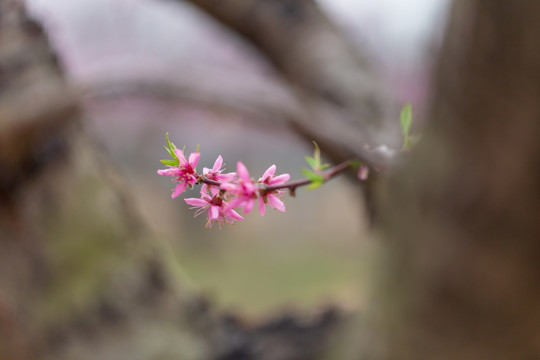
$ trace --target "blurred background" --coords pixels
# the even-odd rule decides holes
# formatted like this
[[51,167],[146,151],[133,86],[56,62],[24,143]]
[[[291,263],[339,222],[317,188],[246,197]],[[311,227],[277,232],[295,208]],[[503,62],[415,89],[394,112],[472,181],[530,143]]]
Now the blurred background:
[[[352,310],[363,309],[367,299],[367,275],[371,270],[375,243],[368,237],[366,215],[352,184],[346,178],[339,178],[314,191],[298,189],[296,199],[286,198],[287,213],[268,211],[264,218],[253,212],[234,226],[206,229],[203,216],[195,219],[182,198],[196,196],[195,191],[170,200],[173,183],[155,173],[167,155],[163,147],[167,130],[174,144],[192,151],[199,144],[202,154],[198,168],[210,167],[220,153],[225,160],[227,170],[234,171],[236,162],[243,161],[256,179],[270,164],[276,164],[278,173],[290,172],[292,179],[300,178],[305,156],[312,153],[311,144],[291,133],[285,123],[265,121],[264,116],[255,118],[200,100],[199,96],[174,96],[154,85],[145,91],[133,84],[168,84],[188,93],[190,88],[199,89],[204,96],[235,98],[240,102],[259,97],[271,98],[278,102],[288,92],[274,68],[249,44],[189,4],[181,2],[133,0],[26,0],[29,12],[42,23],[67,72],[70,83],[83,92],[84,127],[127,180],[127,185],[141,214],[163,246],[172,250],[187,282],[195,289],[205,293],[223,308],[231,309],[252,317],[258,317],[290,307],[316,307],[333,302]],[[319,5],[355,45],[363,47],[383,79],[390,96],[399,104],[413,102],[415,121],[422,122],[432,62],[439,46],[447,14],[448,0],[318,0]]]

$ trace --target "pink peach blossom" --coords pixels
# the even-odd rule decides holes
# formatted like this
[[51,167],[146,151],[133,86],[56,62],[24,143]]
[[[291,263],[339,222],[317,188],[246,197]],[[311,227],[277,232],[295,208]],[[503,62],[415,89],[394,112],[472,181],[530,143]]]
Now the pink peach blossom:
[[357,176],[360,180],[364,181],[367,180],[367,179],[369,175],[369,167],[365,165],[361,165],[359,168]]
[[164,176],[170,176],[175,177],[174,182],[178,182],[173,192],[171,197],[175,198],[185,191],[188,186],[192,187],[197,181],[195,169],[201,154],[197,152],[190,154],[187,161],[182,150],[175,148],[174,151],[179,160],[179,164],[174,166],[170,166],[166,169],[161,169],[157,171],[158,174]]
[[[236,176],[235,172],[224,174],[221,173],[224,171],[223,164],[223,160],[221,155],[219,155],[214,164],[212,169],[207,168],[203,168],[203,175],[208,179],[225,183],[233,180]],[[209,185],[205,183],[201,188],[201,194],[206,193],[210,190],[212,194],[212,196],[216,195],[216,190],[219,191],[218,186]]]
[[229,196],[235,198],[231,201],[231,205],[235,208],[238,207],[242,207],[245,214],[249,213],[253,208],[255,201],[258,196],[258,190],[254,182],[250,177],[248,170],[243,163],[239,161],[237,164],[237,171],[236,173],[238,177],[235,182],[229,182],[220,185],[220,189],[228,191]]
[[[280,198],[284,192],[283,190],[272,190],[270,191],[262,191],[260,196],[258,200],[258,206],[261,216],[264,216],[265,212],[266,204],[280,211],[285,212],[285,206]],[[268,186],[281,185],[287,182],[290,178],[290,174],[283,174],[278,176],[274,176],[276,170],[276,166],[272,165],[265,171],[262,177],[258,180],[257,184],[263,184]]]
[[194,216],[198,216],[207,210],[207,227],[211,228],[214,223],[218,223],[220,229],[223,223],[233,224],[236,221],[243,220],[243,217],[236,212],[229,203],[223,200],[221,196],[217,195],[212,197],[207,194],[202,194],[200,198],[188,198],[184,199],[187,204],[192,205],[191,209],[197,209]]

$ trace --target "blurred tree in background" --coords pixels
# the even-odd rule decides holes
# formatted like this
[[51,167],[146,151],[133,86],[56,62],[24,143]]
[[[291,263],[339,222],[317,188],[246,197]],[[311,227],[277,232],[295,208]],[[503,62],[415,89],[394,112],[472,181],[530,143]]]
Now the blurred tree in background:
[[[278,79],[279,89],[261,93],[239,88],[218,92],[204,79],[191,79],[188,71],[181,73],[187,82],[172,82],[172,76],[106,78],[80,85],[71,83],[40,23],[29,16],[20,1],[0,0],[0,359],[509,359],[532,359],[540,357],[540,141],[540,47],[535,35],[539,33],[540,3],[499,0],[489,2],[454,0],[427,113],[428,124],[422,141],[406,159],[390,159],[367,149],[381,144],[400,148],[397,109],[365,48],[352,43],[312,0],[283,0],[189,1],[197,8],[249,42]],[[88,99],[109,98],[128,94],[174,99],[251,119],[260,127],[280,131],[287,141],[317,141],[331,162],[358,158],[378,169],[366,184],[350,186],[345,201],[366,205],[374,239],[380,246],[371,274],[374,292],[360,315],[340,307],[284,311],[269,318],[252,319],[224,310],[196,292],[174,255],[148,221],[144,208],[153,208],[154,221],[175,222],[150,188],[140,205],[129,183],[89,131],[86,118],[96,109],[87,105]],[[234,123],[222,127],[217,137],[227,136],[227,130],[245,127]],[[188,135],[211,133],[206,129],[196,131],[185,126]],[[235,154],[244,157],[249,150],[249,141]]]

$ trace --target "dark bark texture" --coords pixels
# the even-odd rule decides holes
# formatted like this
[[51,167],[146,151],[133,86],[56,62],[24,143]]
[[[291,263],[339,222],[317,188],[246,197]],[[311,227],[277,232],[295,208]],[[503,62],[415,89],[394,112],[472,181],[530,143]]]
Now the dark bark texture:
[[380,226],[385,234],[387,248],[379,300],[384,299],[373,320],[382,331],[373,336],[380,342],[380,348],[372,347],[365,359],[540,359],[540,175],[540,41],[540,3],[535,1],[481,1],[459,0],[455,1],[435,83],[430,128],[404,168],[393,175],[383,200],[385,208]]

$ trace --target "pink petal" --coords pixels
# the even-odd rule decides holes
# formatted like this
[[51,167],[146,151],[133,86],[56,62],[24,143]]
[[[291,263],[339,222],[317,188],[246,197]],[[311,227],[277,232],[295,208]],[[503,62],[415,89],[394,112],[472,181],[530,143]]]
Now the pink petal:
[[189,163],[194,170],[198,162],[200,157],[200,153],[191,153],[189,157]]
[[254,199],[250,199],[246,201],[244,207],[244,214],[248,214],[253,209],[254,203]]
[[369,167],[368,167],[365,165],[361,165],[359,168],[358,173],[357,175],[360,180],[367,180],[369,173]]
[[204,183],[203,183],[200,190],[201,195],[207,193],[210,186]]
[[234,210],[230,210],[229,213],[230,217],[238,221],[243,220],[243,217],[240,215]]
[[219,171],[221,169],[223,162],[222,156],[220,155],[219,155],[213,166],[213,169],[211,169],[215,172]]
[[266,197],[268,197],[268,202],[270,206],[280,211],[285,212],[285,206],[284,204],[279,198],[272,194],[270,194]]
[[244,185],[243,193],[247,196],[250,196],[257,191],[256,185],[251,182],[246,183],[242,184]]
[[219,207],[217,206],[210,206],[208,213],[208,219],[211,220],[217,220],[219,217]]
[[237,164],[237,173],[240,178],[246,182],[248,182],[250,181],[250,177],[249,173],[247,169],[243,163],[239,161]]
[[207,205],[208,205],[208,202],[206,200],[199,198],[187,198],[183,200],[188,204],[197,207],[203,207]]
[[174,190],[171,196],[172,198],[176,198],[178,196],[186,190],[187,184],[182,182],[182,183],[177,184],[177,185]]
[[227,204],[227,207],[234,208],[238,207],[242,202],[242,200],[238,198],[236,198],[229,200],[229,203],[223,202]]
[[285,183],[290,180],[290,175],[288,174],[282,174],[272,179],[269,183],[271,185],[279,185]]
[[157,172],[159,175],[166,176],[175,176],[176,174],[176,170],[178,169],[172,168],[168,169],[163,169],[157,170]]
[[228,191],[236,191],[238,189],[238,185],[230,183],[224,183],[220,185],[220,189]]
[[182,150],[175,148],[174,151],[179,160],[181,166],[185,165],[187,161],[186,160]]
[[232,219],[237,220],[243,220],[243,217],[236,212],[235,210],[230,207],[227,207],[225,210],[226,214],[232,218]]
[[274,164],[273,164],[266,170],[262,176],[261,180],[263,181],[267,180],[265,179],[274,175],[276,169],[276,165]]
[[222,174],[216,176],[216,179],[219,181],[228,182],[234,179],[237,173],[233,172],[232,173]]
[[218,186],[210,186],[210,192],[213,197],[217,195],[220,191],[217,187]]
[[262,217],[263,215],[264,217],[266,205],[262,196],[258,198],[258,205],[259,211]]
[[193,176],[195,175],[189,174],[187,176],[187,182],[189,185],[193,185],[197,183],[197,177]]

